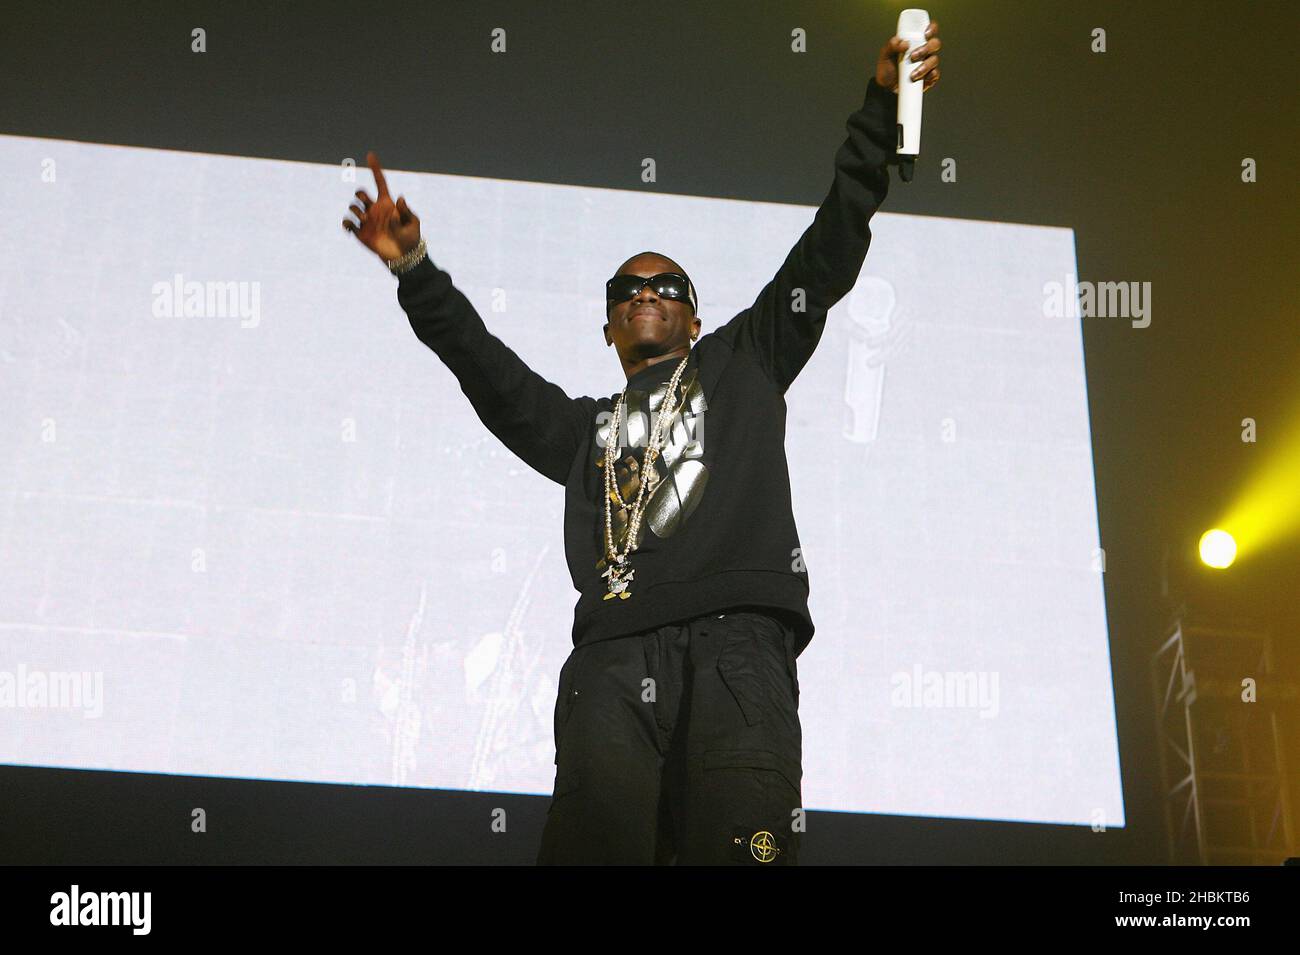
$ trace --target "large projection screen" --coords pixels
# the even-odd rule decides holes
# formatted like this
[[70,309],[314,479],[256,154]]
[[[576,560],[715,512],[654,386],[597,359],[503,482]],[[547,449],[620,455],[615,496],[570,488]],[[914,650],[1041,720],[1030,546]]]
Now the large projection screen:
[[[0,136],[5,214],[13,226],[0,232],[0,764],[549,794],[553,780],[552,710],[576,600],[562,556],[562,489],[528,469],[481,426],[451,373],[414,336],[396,300],[396,280],[339,225],[355,188],[373,189],[368,172],[334,166]],[[800,662],[805,804],[810,809],[1122,827],[1123,813],[1080,320],[1050,308],[1052,282],[1069,292],[1076,268],[1072,230],[881,213],[858,285],[830,314],[820,347],[788,394],[788,457],[817,633]],[[706,333],[751,303],[813,216],[813,207],[392,171],[388,182],[420,216],[432,256],[474,303],[492,331],[570,395],[616,394],[625,381],[603,338],[603,282],[629,254],[655,248],[679,261],[695,278]]]

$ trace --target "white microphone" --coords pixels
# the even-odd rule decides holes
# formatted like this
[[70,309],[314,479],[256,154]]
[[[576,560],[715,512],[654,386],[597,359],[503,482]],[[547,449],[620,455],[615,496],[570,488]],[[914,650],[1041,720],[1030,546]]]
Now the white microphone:
[[930,21],[928,11],[917,8],[908,8],[901,12],[898,20],[897,35],[908,42],[908,48],[899,56],[899,83],[897,121],[897,153],[900,158],[899,169],[900,178],[905,182],[911,182],[915,158],[919,154],[922,117],[922,102],[924,77],[914,80],[910,79],[910,74],[922,61],[910,61],[910,56],[926,42],[925,33]]

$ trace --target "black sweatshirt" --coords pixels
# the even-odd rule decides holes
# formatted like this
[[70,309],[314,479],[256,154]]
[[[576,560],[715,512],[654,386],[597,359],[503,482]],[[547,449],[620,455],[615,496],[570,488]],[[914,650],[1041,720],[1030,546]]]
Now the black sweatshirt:
[[[469,301],[428,257],[398,280],[398,297],[417,337],[447,364],[485,426],[527,465],[566,488],[564,535],[567,563],[578,597],[572,633],[573,645],[625,635],[740,606],[767,608],[795,625],[800,653],[815,632],[808,608],[809,582],[793,517],[785,447],[786,391],[808,361],[822,334],[827,311],[853,288],[871,242],[868,221],[888,193],[887,163],[894,162],[896,95],[879,87],[872,78],[861,107],[846,120],[848,136],[836,153],[834,179],[812,222],[751,306],[695,343],[671,407],[684,400],[656,462],[637,548],[629,558],[633,573],[626,597],[607,598],[603,449],[613,406],[623,389],[608,397],[572,397],[530,369],[507,345],[490,333]],[[634,503],[644,449],[664,392],[681,359],[667,359],[628,378],[617,474],[625,502]],[[622,553],[627,514],[615,500],[611,505],[616,547]]]

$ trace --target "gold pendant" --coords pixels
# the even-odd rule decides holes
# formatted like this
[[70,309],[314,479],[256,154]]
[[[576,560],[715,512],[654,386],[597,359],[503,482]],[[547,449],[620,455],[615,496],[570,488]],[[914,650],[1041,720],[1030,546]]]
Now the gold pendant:
[[619,565],[611,565],[602,576],[609,578],[609,592],[602,598],[606,601],[617,596],[621,599],[626,599],[631,595],[627,588],[635,573],[635,569],[625,569],[621,564]]

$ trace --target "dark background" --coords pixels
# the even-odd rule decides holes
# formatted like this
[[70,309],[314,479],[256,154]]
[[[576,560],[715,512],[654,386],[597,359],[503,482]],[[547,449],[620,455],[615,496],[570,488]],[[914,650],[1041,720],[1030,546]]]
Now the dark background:
[[[1293,538],[1216,576],[1197,568],[1193,549],[1280,438],[1300,427],[1296,325],[1296,50],[1300,5],[1293,2],[1049,2],[1045,0],[961,0],[927,7],[942,28],[942,83],[925,101],[924,153],[912,184],[893,183],[885,211],[1074,228],[1080,281],[1152,282],[1152,324],[1137,330],[1125,319],[1082,319],[1128,827],[1101,835],[1071,827],[812,813],[805,862],[1162,862],[1166,859],[1148,659],[1180,599],[1210,619],[1253,621],[1271,630],[1284,674],[1298,674],[1300,549]],[[411,5],[131,3],[8,5],[0,32],[0,133],[336,164],[373,148],[395,169],[806,204],[821,202],[844,129],[904,2],[518,3],[443,1]],[[35,769],[0,768],[0,861],[531,862],[547,798]],[[482,819],[495,805],[509,809],[510,833],[491,837]],[[213,822],[206,837],[189,835],[189,806],[205,805]],[[640,183],[640,159],[657,158],[658,182]],[[301,242],[340,241],[335,220]],[[489,52],[492,28],[507,30],[508,54]],[[207,53],[190,53],[190,29],[207,29]],[[1241,418],[1258,421],[1259,443],[1241,442]],[[790,31],[807,30],[808,53],[790,53]],[[1258,161],[1258,183],[1241,183],[1242,158]],[[940,182],[939,162],[956,159],[957,183]],[[1107,30],[1107,53],[1090,52],[1093,28]],[[437,229],[437,210],[420,210],[427,233]],[[1295,723],[1291,723],[1291,766],[1300,766]]]

